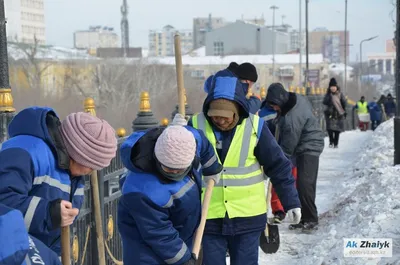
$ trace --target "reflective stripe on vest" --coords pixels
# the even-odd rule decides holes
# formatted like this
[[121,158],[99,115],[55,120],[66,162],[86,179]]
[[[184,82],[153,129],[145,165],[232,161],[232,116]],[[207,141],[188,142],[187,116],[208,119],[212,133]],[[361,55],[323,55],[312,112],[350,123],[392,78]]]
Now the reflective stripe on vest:
[[[266,198],[263,172],[259,163],[254,155],[254,150],[258,142],[258,135],[259,117],[251,114],[249,118],[243,120],[243,122],[236,127],[235,134],[230,145],[227,155],[223,164],[224,168],[219,183],[214,187],[208,213],[207,219],[224,218],[227,211],[229,218],[257,216],[266,213]],[[192,116],[192,121],[193,127],[202,130],[214,148],[217,155],[216,147],[217,142],[212,128],[205,117],[203,113]],[[221,163],[219,156],[218,161]]]
[[359,100],[357,103],[358,111],[358,113],[363,114],[369,113],[368,112],[368,107],[367,102],[361,103]]

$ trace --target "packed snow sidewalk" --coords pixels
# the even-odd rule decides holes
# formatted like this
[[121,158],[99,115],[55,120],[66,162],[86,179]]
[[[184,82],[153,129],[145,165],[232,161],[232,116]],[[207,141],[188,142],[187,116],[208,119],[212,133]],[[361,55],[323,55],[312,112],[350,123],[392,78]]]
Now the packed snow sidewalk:
[[[271,265],[279,264],[290,265],[310,265],[347,264],[351,265],[382,264],[400,264],[400,180],[400,167],[393,167],[393,119],[381,125],[374,133],[354,131],[343,133],[339,144],[339,149],[330,149],[326,147],[320,161],[320,170],[317,189],[317,205],[319,210],[320,220],[319,230],[310,235],[287,230],[287,224],[280,226],[281,234],[281,246],[279,252],[270,256],[260,252],[259,263]],[[343,257],[343,238],[352,238],[364,237],[385,238],[393,238],[393,258],[369,259]]]

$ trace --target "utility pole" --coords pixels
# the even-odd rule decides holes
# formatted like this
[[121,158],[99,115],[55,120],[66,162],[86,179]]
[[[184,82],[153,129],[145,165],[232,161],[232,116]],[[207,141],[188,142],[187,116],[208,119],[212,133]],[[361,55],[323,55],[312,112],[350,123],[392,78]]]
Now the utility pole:
[[128,13],[128,9],[127,0],[123,0],[123,3],[121,7],[121,13],[122,17],[121,22],[121,42],[123,50],[124,57],[127,57],[129,48],[129,30]]
[[301,87],[303,77],[302,64],[302,27],[302,0],[299,0],[299,84]]
[[310,92],[309,91],[308,79],[309,69],[309,38],[308,21],[308,6],[309,0],[305,0],[306,2],[305,6],[306,18],[306,33],[305,31],[306,37],[306,65],[305,80],[306,92],[307,96]]
[[394,119],[394,164],[399,166],[400,162],[400,62],[400,7],[400,0],[397,0],[397,7],[396,5],[397,12],[395,41],[396,49],[396,69],[395,76],[396,98],[396,104],[397,102],[396,111],[396,115]]
[[273,82],[275,82],[275,55],[276,39],[275,22],[275,10],[279,8],[278,7],[274,5],[269,8],[273,10],[273,22],[272,29],[273,39],[272,37],[273,43],[273,75]]
[[345,66],[344,73],[344,92],[346,96],[347,94],[347,51],[348,47],[347,32],[347,4],[348,0],[345,0],[345,27],[344,46],[344,62]]

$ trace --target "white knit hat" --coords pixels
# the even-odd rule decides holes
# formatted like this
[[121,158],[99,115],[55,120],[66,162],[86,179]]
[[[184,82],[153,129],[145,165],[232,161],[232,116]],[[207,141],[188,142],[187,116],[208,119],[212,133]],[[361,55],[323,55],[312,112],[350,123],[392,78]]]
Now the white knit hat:
[[157,140],[154,151],[156,157],[161,164],[169,168],[176,169],[184,169],[189,167],[192,163],[194,159],[196,150],[196,142],[194,137],[192,133],[183,126],[168,126],[162,133]]

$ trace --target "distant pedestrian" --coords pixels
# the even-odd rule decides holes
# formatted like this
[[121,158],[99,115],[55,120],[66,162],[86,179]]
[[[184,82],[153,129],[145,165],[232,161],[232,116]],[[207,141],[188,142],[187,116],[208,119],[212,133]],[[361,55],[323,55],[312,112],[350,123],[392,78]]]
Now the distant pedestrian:
[[329,148],[338,148],[339,138],[340,133],[344,131],[344,120],[346,117],[346,100],[337,83],[334,77],[329,81],[329,86],[327,90],[324,98],[323,103],[326,107],[324,112],[326,124],[326,128],[329,136]]
[[382,116],[381,108],[379,106],[376,101],[377,100],[374,96],[374,100],[368,104],[369,114],[370,112],[371,126],[371,130],[373,130],[373,131],[379,126],[381,122]]
[[389,119],[395,116],[396,110],[396,103],[395,103],[393,98],[391,94],[389,92],[386,99],[387,99],[385,103],[384,102],[385,112],[386,114],[388,119]]

